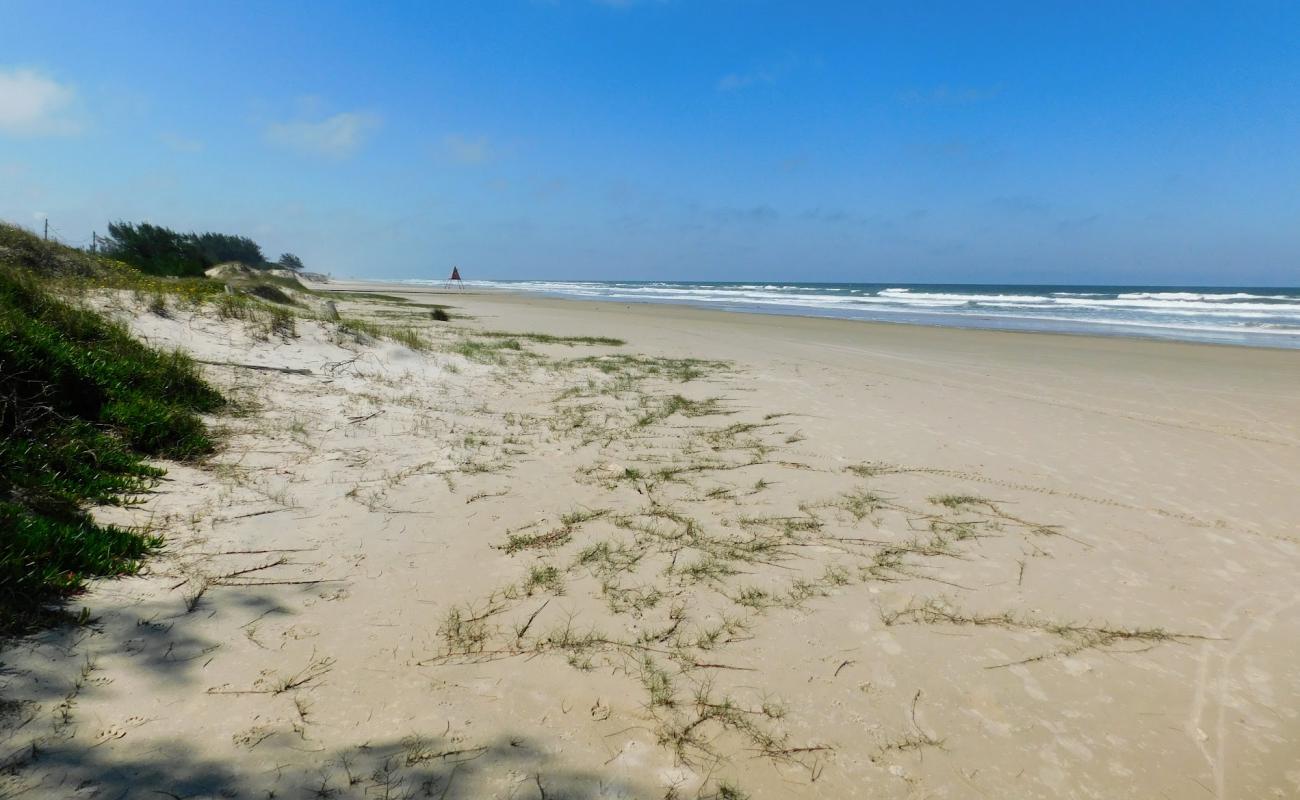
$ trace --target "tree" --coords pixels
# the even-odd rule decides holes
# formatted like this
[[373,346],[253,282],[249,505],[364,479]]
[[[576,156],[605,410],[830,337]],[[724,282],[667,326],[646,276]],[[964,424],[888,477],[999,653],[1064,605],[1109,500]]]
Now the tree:
[[120,221],[108,224],[109,235],[104,241],[105,254],[125,262],[144,272],[157,275],[200,276],[208,267],[227,262],[238,262],[255,269],[265,269],[271,266],[266,260],[259,245],[248,237],[218,233],[182,233],[147,223],[134,224]]
[[199,276],[209,264],[196,244],[194,234],[184,235],[163,227],[146,223],[134,224],[119,221],[108,225],[109,235],[105,243],[105,254],[130,264],[145,273],[162,275]]
[[281,268],[290,270],[296,272],[300,272],[304,270],[305,266],[299,257],[291,253],[283,253],[276,264]]
[[189,234],[209,265],[235,261],[254,268],[263,268],[267,263],[259,245],[251,239],[241,236],[208,232],[199,235]]

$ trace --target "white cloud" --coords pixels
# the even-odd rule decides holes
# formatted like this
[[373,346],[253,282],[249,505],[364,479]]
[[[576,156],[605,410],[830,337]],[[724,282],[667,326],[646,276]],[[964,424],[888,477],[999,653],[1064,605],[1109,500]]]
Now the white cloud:
[[716,83],[719,91],[735,91],[762,83],[772,83],[776,78],[770,71],[758,71],[750,73],[732,73],[724,76]]
[[730,92],[737,91],[761,85],[774,84],[784,79],[790,73],[800,66],[803,61],[797,54],[792,53],[773,61],[757,64],[753,70],[728,73],[716,82],[717,91]]
[[26,68],[0,69],[0,132],[16,135],[64,135],[76,133],[80,127],[69,114],[77,95],[73,89],[35,70]]
[[445,136],[442,143],[444,151],[448,158],[457,163],[470,165],[483,163],[493,158],[493,151],[485,137],[470,138],[457,134],[450,134]]
[[334,158],[346,158],[360,148],[373,132],[381,126],[382,120],[378,115],[371,112],[360,111],[339,113],[316,122],[299,121],[293,122],[271,123],[265,131],[266,140],[273,144],[303,153]]

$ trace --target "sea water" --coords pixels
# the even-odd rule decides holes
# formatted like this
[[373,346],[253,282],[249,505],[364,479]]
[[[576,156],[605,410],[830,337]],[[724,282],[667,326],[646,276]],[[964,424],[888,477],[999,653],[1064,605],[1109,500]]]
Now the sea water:
[[[1102,334],[1300,349],[1300,288],[1012,285],[687,282],[467,281],[467,287],[496,288],[564,297],[621,302],[670,303],[746,312],[823,316],[889,322],[1015,330]],[[437,285],[440,281],[409,281]]]

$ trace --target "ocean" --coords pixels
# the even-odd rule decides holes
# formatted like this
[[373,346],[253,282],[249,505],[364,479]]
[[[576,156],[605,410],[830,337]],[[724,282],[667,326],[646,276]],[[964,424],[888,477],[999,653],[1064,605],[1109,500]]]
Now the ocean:
[[[467,287],[497,288],[562,297],[621,302],[670,303],[745,312],[817,316],[939,326],[1096,334],[1300,349],[1300,288],[918,284],[892,283],[868,284],[827,283],[645,282],[533,281],[467,281]],[[442,281],[408,281],[439,286]]]

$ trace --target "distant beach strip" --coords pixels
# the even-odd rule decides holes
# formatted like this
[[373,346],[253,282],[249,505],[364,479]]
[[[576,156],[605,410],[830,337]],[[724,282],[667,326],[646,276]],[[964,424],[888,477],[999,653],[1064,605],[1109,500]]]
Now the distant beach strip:
[[[837,317],[875,321],[1008,330],[1099,334],[1300,349],[1300,288],[1099,286],[765,283],[530,281],[467,281],[467,287],[492,288],[591,300],[681,304],[746,312]],[[442,282],[411,280],[404,283],[438,285]]]

